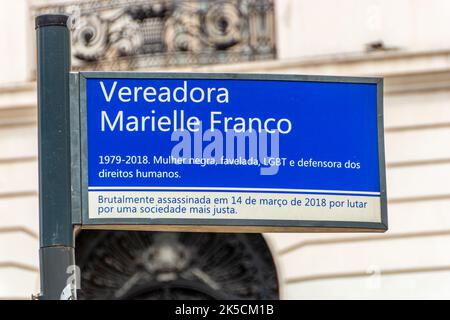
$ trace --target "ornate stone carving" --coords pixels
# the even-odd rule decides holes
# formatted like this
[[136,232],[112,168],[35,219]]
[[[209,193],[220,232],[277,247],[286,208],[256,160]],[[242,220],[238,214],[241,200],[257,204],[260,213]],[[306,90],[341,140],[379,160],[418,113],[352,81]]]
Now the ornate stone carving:
[[81,272],[81,289],[79,293],[79,299],[195,299],[278,299],[280,295],[276,268],[270,250],[261,234],[182,233],[107,231],[82,231],[77,238],[76,260]]
[[32,8],[33,14],[64,12],[72,15],[73,29],[73,62],[75,69],[119,70],[182,65],[194,65],[237,62],[275,58],[274,15],[273,0],[156,0],[152,1],[134,0],[106,0],[94,1],[90,0],[48,5],[44,6],[39,5]]

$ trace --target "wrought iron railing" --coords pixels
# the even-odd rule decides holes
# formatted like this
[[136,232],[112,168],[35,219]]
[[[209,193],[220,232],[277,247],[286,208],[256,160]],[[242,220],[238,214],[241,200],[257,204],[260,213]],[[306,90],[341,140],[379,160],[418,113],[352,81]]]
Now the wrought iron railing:
[[111,70],[131,70],[170,66],[186,66],[210,64],[224,64],[259,60],[274,59],[276,54],[274,14],[274,5],[273,0],[140,0],[88,0],[90,1],[56,2],[49,3],[42,1],[32,7],[32,15],[47,13],[68,13],[72,15],[73,31],[72,35],[73,49],[73,68],[78,69]]

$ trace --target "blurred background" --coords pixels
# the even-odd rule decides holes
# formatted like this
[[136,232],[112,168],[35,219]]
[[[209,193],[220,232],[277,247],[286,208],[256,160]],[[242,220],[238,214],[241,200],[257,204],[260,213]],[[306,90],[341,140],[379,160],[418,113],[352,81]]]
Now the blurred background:
[[115,70],[270,73],[357,76],[382,76],[385,80],[385,132],[387,167],[389,230],[386,234],[199,234],[91,231],[77,233],[77,263],[81,269],[81,299],[213,299],[246,298],[253,299],[450,298],[450,1],[443,0],[146,0],[53,1],[37,0],[0,1],[0,299],[29,299],[31,294],[39,292],[38,253],[38,193],[34,15],[45,13],[68,13],[72,15],[73,70]]

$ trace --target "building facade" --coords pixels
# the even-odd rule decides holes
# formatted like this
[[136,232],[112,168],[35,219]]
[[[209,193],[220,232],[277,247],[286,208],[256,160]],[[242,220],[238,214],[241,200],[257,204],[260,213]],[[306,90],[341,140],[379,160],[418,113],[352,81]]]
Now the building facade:
[[242,235],[82,232],[77,235],[77,261],[82,267],[83,298],[230,298],[237,297],[298,299],[325,298],[450,298],[450,255],[445,254],[450,242],[450,62],[450,3],[445,0],[258,0],[207,1],[203,0],[156,1],[126,0],[70,1],[19,0],[1,2],[0,10],[0,123],[0,298],[27,298],[38,291],[38,200],[35,56],[33,15],[46,12],[67,12],[73,14],[73,67],[78,70],[116,70],[277,73],[355,76],[382,76],[385,80],[385,122],[389,231],[384,234],[283,234]]

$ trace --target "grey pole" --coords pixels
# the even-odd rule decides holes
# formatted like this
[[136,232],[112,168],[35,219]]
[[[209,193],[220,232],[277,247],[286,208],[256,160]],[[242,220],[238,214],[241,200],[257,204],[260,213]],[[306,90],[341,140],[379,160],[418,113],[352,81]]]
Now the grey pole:
[[74,238],[73,228],[71,220],[71,164],[70,141],[69,83],[70,61],[70,33],[67,25],[68,21],[68,15],[47,14],[38,16],[36,20],[37,54],[38,112],[39,164],[39,208],[40,230],[40,276],[41,290],[39,298],[44,300],[65,299],[76,299],[75,279]]

